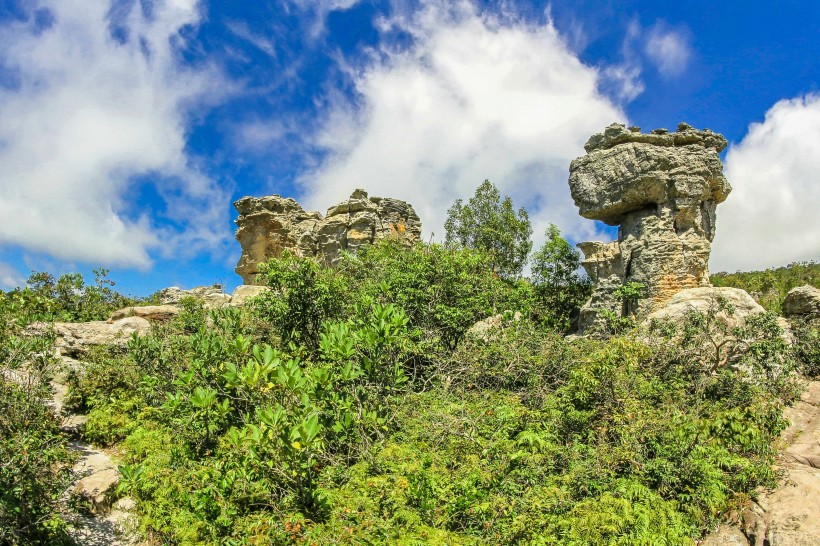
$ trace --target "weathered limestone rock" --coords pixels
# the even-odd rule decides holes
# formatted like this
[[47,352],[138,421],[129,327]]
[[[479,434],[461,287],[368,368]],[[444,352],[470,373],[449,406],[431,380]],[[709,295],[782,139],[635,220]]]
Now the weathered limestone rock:
[[60,355],[71,356],[81,356],[91,348],[95,346],[106,345],[115,345],[124,346],[133,333],[141,336],[149,332],[151,327],[149,321],[142,317],[132,316],[114,321],[110,323],[105,321],[96,321],[80,323],[54,323],[53,327],[45,323],[33,323],[27,327],[26,333],[30,335],[44,335],[52,328],[55,335],[54,345]]
[[295,200],[274,195],[258,198],[244,197],[233,203],[238,212],[236,237],[244,251],[235,270],[247,285],[255,284],[258,265],[273,257],[279,256],[286,249],[299,256],[319,258],[330,265],[338,260],[343,250],[354,251],[379,239],[393,237],[412,245],[420,239],[421,223],[412,206],[406,202],[390,198],[370,197],[364,190],[356,189],[348,200],[329,208],[324,218],[319,212],[305,211]]
[[809,285],[794,288],[788,292],[782,304],[782,311],[785,316],[815,316],[820,317],[820,289]]
[[112,323],[120,319],[133,316],[140,317],[150,321],[157,321],[161,322],[170,320],[180,313],[180,308],[172,305],[157,305],[153,306],[135,306],[123,308],[113,312],[107,322]]
[[158,294],[160,301],[162,305],[172,305],[179,306],[183,298],[190,297],[201,300],[206,308],[216,308],[225,306],[230,302],[231,296],[226,294],[220,285],[214,285],[212,286],[201,286],[188,290],[184,290],[174,286],[161,290]]
[[[706,313],[712,310],[716,311],[716,319],[724,324],[730,329],[741,326],[745,323],[747,318],[765,311],[746,291],[737,288],[723,287],[700,287],[681,290],[669,299],[665,306],[649,314],[645,320],[645,324],[653,320],[669,320],[678,323],[682,323],[687,313],[693,310]],[[719,303],[722,299],[734,312],[728,313],[719,309]]]
[[[715,230],[715,207],[727,198],[731,188],[723,173],[719,154],[728,144],[722,136],[707,130],[699,131],[682,122],[675,133],[660,129],[647,134],[620,124],[609,125],[603,133],[592,136],[585,146],[587,154],[571,162],[569,182],[573,199],[583,217],[619,226],[618,240],[611,243],[583,243],[579,245],[586,257],[583,264],[597,285],[591,301],[582,309],[579,326],[582,331],[594,325],[601,309],[608,309],[621,316],[634,313],[641,317],[663,306],[671,297],[682,289],[709,286],[708,261]],[[627,307],[612,293],[626,282],[639,282],[646,286],[646,298],[638,301],[633,308]]]
[[230,305],[233,306],[244,306],[250,298],[255,297],[269,290],[269,288],[265,286],[247,285],[239,285],[234,291],[232,295]]

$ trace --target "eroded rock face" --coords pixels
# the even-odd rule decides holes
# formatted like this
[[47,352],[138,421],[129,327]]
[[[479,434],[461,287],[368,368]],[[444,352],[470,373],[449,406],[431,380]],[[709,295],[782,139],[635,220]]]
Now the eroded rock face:
[[[716,206],[727,198],[731,188],[723,173],[719,153],[728,145],[723,136],[708,130],[699,131],[682,122],[674,134],[662,129],[643,135],[638,128],[614,124],[590,138],[585,147],[587,154],[571,162],[569,182],[573,199],[583,217],[619,226],[618,240],[611,243],[583,243],[579,245],[585,255],[584,267],[597,285],[591,301],[582,309],[579,326],[582,331],[594,325],[601,309],[608,309],[620,316],[633,313],[642,317],[661,307],[675,294],[683,289],[709,286],[708,263],[712,240],[715,234]],[[646,286],[646,296],[629,308],[612,293],[627,282],[639,282]]]
[[329,264],[336,262],[345,250],[354,251],[379,239],[393,237],[412,245],[420,240],[421,223],[412,206],[406,202],[391,198],[371,197],[363,190],[357,188],[348,200],[329,208],[325,217],[317,212],[304,210],[295,200],[274,195],[259,198],[244,197],[233,203],[239,213],[236,236],[243,251],[235,270],[247,285],[257,284],[256,276],[259,264],[279,255],[286,249],[299,256],[318,258]]

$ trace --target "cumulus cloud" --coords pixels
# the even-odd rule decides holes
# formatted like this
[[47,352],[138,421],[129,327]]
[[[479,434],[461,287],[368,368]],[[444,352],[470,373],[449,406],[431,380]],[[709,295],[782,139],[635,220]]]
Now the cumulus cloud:
[[750,125],[748,132],[740,143],[731,147],[726,156],[725,171],[733,189],[726,202],[718,207],[718,225],[711,258],[711,269],[717,271],[756,270],[780,266],[796,261],[812,260],[820,261],[820,184],[817,177],[820,172],[820,95],[810,95],[800,98],[779,101],[767,112],[763,122]]
[[0,288],[8,290],[21,286],[25,284],[25,280],[18,270],[6,263],[0,262]]
[[680,75],[686,70],[691,54],[691,49],[688,34],[682,30],[671,29],[662,23],[658,23],[649,30],[645,44],[645,52],[650,61],[654,64],[661,75],[665,77],[675,77]]
[[328,153],[321,167],[302,176],[306,204],[320,210],[347,197],[354,188],[363,187],[373,195],[392,196],[410,201],[421,217],[427,234],[443,240],[446,211],[455,199],[470,197],[483,179],[490,179],[518,205],[525,205],[534,221],[535,235],[539,241],[548,222],[555,223],[574,240],[596,236],[594,223],[580,218],[570,196],[567,182],[569,161],[583,153],[582,145],[590,135],[614,121],[625,121],[625,114],[599,91],[599,71],[580,62],[550,23],[539,25],[479,13],[470,3],[428,2],[422,10],[407,17],[398,16],[380,23],[383,32],[398,31],[412,35],[412,46],[400,48],[381,47],[367,66],[351,74],[359,96],[354,104],[343,98],[333,99],[323,128],[316,137],[316,143]]
[[[61,259],[111,265],[148,267],[151,250],[161,245],[169,252],[212,244],[225,236],[214,229],[227,214],[219,204],[227,200],[226,193],[194,166],[185,151],[187,112],[207,94],[219,93],[219,75],[209,68],[183,69],[177,49],[183,40],[181,30],[198,24],[200,16],[196,0],[169,0],[138,6],[131,2],[115,2],[112,6],[81,0],[41,0],[29,21],[8,23],[0,27],[0,69],[14,75],[13,83],[0,89],[0,244],[14,244]],[[164,198],[165,212],[137,211],[130,200],[141,192],[134,179],[139,176],[154,178],[154,191]]]

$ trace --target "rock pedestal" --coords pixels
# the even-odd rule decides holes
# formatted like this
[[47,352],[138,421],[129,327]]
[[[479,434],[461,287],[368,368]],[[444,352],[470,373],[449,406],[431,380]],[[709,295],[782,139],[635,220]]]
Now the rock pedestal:
[[[673,134],[661,128],[645,135],[636,127],[627,129],[624,125],[614,124],[589,139],[585,146],[587,154],[571,162],[569,182],[572,196],[583,217],[619,226],[618,240],[611,243],[579,243],[585,257],[583,265],[597,286],[590,301],[581,311],[579,329],[586,330],[602,318],[600,312],[604,308],[620,316],[635,314],[641,317],[663,306],[679,290],[709,285],[708,265],[711,243],[715,234],[716,206],[727,198],[731,188],[723,173],[719,153],[728,145],[723,136],[708,130],[697,130],[682,122]],[[628,305],[615,296],[615,289],[629,282],[638,282],[646,287],[646,297]]]
[[411,245],[420,240],[421,226],[419,218],[411,205],[403,201],[389,198],[371,197],[363,190],[356,189],[348,200],[329,208],[324,218],[319,212],[305,211],[295,200],[274,195],[258,198],[244,197],[233,203],[238,212],[236,237],[242,248],[242,255],[235,269],[246,285],[256,284],[258,265],[288,250],[298,256],[317,258],[328,264],[332,264],[340,258],[343,251],[354,251],[379,239],[393,237]]

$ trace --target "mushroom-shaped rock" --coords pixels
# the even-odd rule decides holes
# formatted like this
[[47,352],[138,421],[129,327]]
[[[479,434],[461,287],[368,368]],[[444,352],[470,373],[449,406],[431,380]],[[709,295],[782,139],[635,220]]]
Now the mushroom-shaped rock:
[[[709,285],[708,260],[715,232],[716,206],[727,198],[731,188],[723,173],[719,154],[728,144],[722,136],[709,130],[697,130],[682,122],[675,133],[657,129],[646,135],[635,127],[628,129],[622,124],[612,124],[602,133],[593,135],[584,147],[588,154],[571,161],[569,181],[571,194],[583,217],[619,226],[618,240],[612,243],[583,243],[579,245],[585,254],[584,266],[598,285],[591,303],[582,311],[580,328],[584,330],[595,323],[598,309],[637,313],[642,316],[660,307],[679,290]],[[616,299],[615,288],[629,282],[637,282],[646,286],[646,298],[627,308]]]

